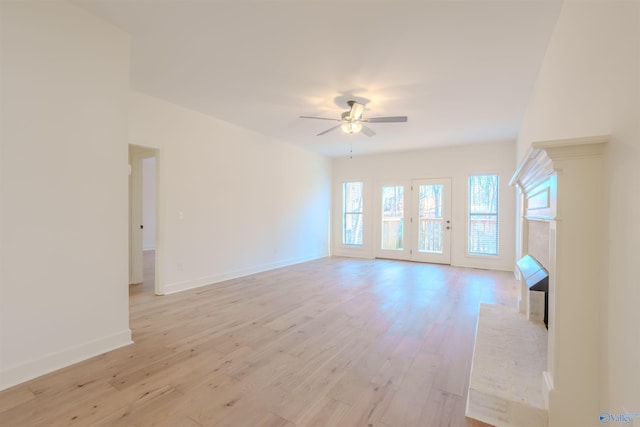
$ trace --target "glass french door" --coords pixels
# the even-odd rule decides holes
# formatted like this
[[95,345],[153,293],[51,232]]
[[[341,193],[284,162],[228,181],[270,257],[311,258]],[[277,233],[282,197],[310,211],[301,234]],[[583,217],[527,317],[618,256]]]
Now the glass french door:
[[407,185],[399,184],[401,185],[383,185],[381,188],[381,222],[380,243],[378,256],[386,258],[397,259],[408,259],[410,249],[407,245],[405,239],[405,200]]
[[450,236],[451,232],[450,211],[451,201],[450,178],[442,179],[418,180],[409,183],[382,185],[380,196],[380,222],[379,245],[377,252],[377,257],[435,263],[450,264]]
[[415,246],[411,254],[413,260],[434,263],[450,264],[451,217],[450,212],[451,200],[450,179],[441,179],[421,180],[412,182],[413,192],[413,232],[416,239]]

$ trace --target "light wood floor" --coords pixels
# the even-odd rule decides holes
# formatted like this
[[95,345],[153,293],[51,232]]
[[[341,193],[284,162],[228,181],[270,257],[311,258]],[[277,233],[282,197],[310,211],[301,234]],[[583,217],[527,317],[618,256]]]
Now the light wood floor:
[[[332,258],[319,260],[163,297],[154,297],[152,280],[131,287],[131,326],[135,343],[26,383],[0,393],[0,425],[7,426],[252,426],[385,426],[389,427],[430,426],[485,426],[463,416],[478,308],[481,301],[515,306],[516,284],[511,274],[396,261]],[[145,277],[152,279],[152,268]]]

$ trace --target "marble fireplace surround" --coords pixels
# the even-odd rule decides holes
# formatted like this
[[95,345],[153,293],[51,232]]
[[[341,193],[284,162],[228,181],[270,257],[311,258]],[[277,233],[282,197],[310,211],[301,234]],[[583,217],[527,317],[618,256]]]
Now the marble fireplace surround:
[[[541,266],[548,272],[549,270],[549,223],[545,221],[527,220],[525,219],[521,227],[527,231],[523,241],[527,242],[526,251],[523,255],[529,255]],[[518,306],[519,312],[525,314],[529,320],[536,321],[544,321],[545,299],[544,292],[532,291],[525,282],[520,276],[521,286]],[[516,269],[517,274],[520,270]]]
[[520,244],[517,259],[529,253],[549,272],[549,323],[548,332],[538,321],[529,321],[525,313],[529,290],[523,285],[517,308],[481,305],[471,370],[466,415],[498,426],[551,426],[582,425],[579,418],[598,410],[598,392],[597,381],[599,344],[593,331],[599,328],[598,302],[602,273],[601,268],[602,215],[600,205],[603,174],[603,158],[608,136],[595,136],[533,143],[509,184],[517,186],[520,197]]

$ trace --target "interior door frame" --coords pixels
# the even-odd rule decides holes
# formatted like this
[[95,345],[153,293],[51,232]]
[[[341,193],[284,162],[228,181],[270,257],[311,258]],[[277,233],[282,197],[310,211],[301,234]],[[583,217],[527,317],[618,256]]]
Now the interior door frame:
[[156,194],[155,215],[156,219],[155,240],[155,272],[154,295],[164,295],[164,288],[161,276],[161,257],[162,251],[160,235],[160,208],[160,153],[158,149],[129,144],[129,161],[130,169],[129,192],[129,284],[141,283],[143,279],[143,238],[141,226],[143,222],[142,210],[143,166],[143,159],[155,156],[155,176]]

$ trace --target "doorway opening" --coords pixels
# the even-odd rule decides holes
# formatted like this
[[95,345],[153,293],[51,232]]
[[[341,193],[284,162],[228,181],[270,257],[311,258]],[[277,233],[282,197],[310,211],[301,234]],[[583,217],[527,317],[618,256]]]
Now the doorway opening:
[[376,257],[381,258],[415,261],[444,264],[450,264],[451,222],[451,179],[447,178],[415,180],[409,182],[384,183],[380,186],[379,197],[379,223],[377,241]]
[[158,171],[158,150],[134,145],[129,145],[129,162],[130,166],[129,185],[129,274],[130,294],[162,295],[163,291],[158,273],[158,262],[160,249],[158,245],[157,227]]

